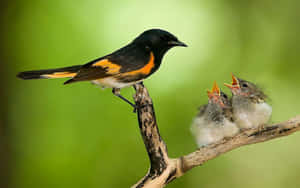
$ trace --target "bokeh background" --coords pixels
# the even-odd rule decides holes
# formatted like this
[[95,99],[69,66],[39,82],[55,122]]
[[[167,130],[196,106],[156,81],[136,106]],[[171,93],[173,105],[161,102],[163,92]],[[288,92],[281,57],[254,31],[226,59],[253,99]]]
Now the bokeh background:
[[[134,0],[112,1],[88,0],[84,1],[58,0],[45,1],[39,0],[13,0],[2,2],[0,9],[1,33],[0,70],[1,74],[0,111],[0,188],[26,188],[129,187],[141,178],[147,172],[149,161],[138,128],[136,114],[132,113],[132,108],[112,95],[110,89],[102,90],[89,83],[80,83],[63,86],[64,80],[40,80],[28,81],[18,80],[15,76],[19,71],[60,67],[85,63],[113,51],[126,44],[146,29],[155,28],[165,29],[177,35],[180,39],[188,44],[190,48],[174,48],[166,56],[160,70],[145,82],[153,98],[161,133],[168,146],[170,156],[175,157],[188,153],[196,149],[196,145],[190,133],[190,124],[197,111],[197,107],[207,101],[206,90],[211,87],[214,80],[221,84],[230,81],[230,72],[259,84],[269,96],[273,109],[272,122],[283,121],[300,113],[299,86],[300,52],[300,23],[300,0],[248,0],[244,1],[234,0],[215,1],[209,0],[178,1],[164,0],[142,1]],[[246,188],[261,187],[279,188],[284,187],[295,188],[300,186],[300,152],[299,147],[300,133],[265,143],[248,146],[233,151],[194,169],[181,178],[171,183],[168,187],[208,188],[215,187]],[[129,88],[123,90],[124,95],[131,98],[134,89]]]

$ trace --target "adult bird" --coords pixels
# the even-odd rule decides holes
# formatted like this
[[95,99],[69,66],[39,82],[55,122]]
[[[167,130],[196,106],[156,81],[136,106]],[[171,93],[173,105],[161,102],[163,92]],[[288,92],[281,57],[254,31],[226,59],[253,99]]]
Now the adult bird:
[[40,79],[63,78],[71,78],[63,84],[68,84],[81,81],[90,81],[103,87],[113,88],[112,89],[113,94],[117,96],[135,108],[136,106],[120,94],[120,89],[126,87],[131,86],[137,83],[141,83],[145,79],[155,72],[160,66],[164,56],[168,50],[176,46],[180,46],[187,47],[187,45],[180,41],[172,34],[166,31],[159,29],[151,29],[144,32],[127,45],[112,53],[104,56],[82,65],[77,65],[68,67],[52,69],[30,71],[22,72],[17,75],[18,77],[26,80],[29,79]]

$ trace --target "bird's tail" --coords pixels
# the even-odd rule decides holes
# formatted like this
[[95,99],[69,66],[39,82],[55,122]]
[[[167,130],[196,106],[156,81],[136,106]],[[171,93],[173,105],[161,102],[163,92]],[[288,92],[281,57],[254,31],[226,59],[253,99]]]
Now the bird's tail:
[[77,65],[77,66],[66,67],[62,68],[52,69],[43,70],[29,71],[21,72],[16,76],[18,77],[25,80],[30,79],[37,79],[56,78],[71,78],[75,76],[81,67],[81,65]]

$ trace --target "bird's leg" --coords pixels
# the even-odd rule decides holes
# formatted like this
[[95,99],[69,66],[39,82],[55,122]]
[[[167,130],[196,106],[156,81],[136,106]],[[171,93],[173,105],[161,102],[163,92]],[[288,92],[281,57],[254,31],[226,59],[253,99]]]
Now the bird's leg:
[[136,84],[141,85],[143,88],[144,86],[143,82],[140,82],[135,84],[134,83],[133,87],[136,91]]
[[132,106],[134,108],[134,112],[136,112],[136,107],[137,109],[136,105],[131,102],[120,94],[120,89],[118,88],[113,88],[112,91],[113,94],[121,99]]
[[265,128],[265,124],[262,124],[258,126],[258,132],[263,132]]
[[143,82],[139,82],[138,84],[139,84],[144,87],[144,86]]

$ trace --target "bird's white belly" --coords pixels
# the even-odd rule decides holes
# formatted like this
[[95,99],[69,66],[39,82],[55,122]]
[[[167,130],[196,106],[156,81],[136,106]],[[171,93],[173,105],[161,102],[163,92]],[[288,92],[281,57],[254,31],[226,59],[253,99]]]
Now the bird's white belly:
[[110,77],[105,78],[96,80],[94,80],[91,82],[97,85],[100,85],[101,87],[108,88],[122,88],[131,86],[137,83],[143,81],[141,80],[140,80],[136,82],[126,82],[128,83],[118,81],[116,78]]
[[272,111],[272,107],[266,103],[260,103],[258,104],[254,104],[251,109],[234,109],[234,119],[237,125],[241,128],[256,128],[268,122],[270,118]]
[[231,122],[225,118],[223,122],[210,122],[206,121],[204,117],[196,117],[191,127],[191,130],[196,140],[198,147],[206,146],[206,145],[210,144],[215,143],[225,138],[233,136],[239,132],[239,130],[235,123]]

